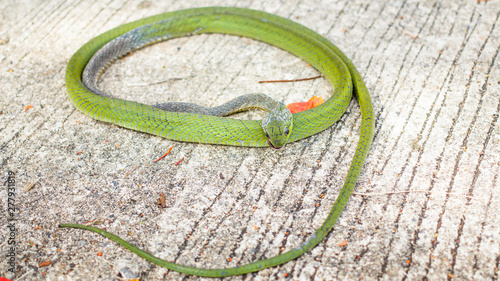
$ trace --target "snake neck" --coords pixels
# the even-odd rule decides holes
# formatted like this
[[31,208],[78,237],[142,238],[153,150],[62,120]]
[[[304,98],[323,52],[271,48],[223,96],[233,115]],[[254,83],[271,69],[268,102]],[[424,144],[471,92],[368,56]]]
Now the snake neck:
[[275,100],[264,94],[248,94],[240,96],[221,105],[210,108],[191,103],[177,102],[171,102],[154,105],[154,107],[167,111],[176,112],[183,112],[223,117],[239,112],[245,111],[251,109],[260,109],[268,112],[261,122],[261,126],[265,134],[270,147],[278,149],[283,147],[287,144],[293,125],[293,115],[284,103]]
[[257,93],[255,94],[248,94],[240,96],[225,103],[219,106],[213,107],[210,109],[212,114],[210,115],[219,116],[226,116],[240,112],[245,111],[252,109],[259,109],[263,110],[267,112],[271,112],[275,109],[285,105],[283,103],[279,102],[264,94]]
[[270,112],[277,108],[281,109],[285,105],[281,102],[279,102],[264,94],[247,94],[238,97],[218,106],[212,107],[206,107],[192,103],[180,102],[168,102],[154,105],[154,107],[167,111],[176,112],[182,112],[215,116],[222,117],[245,111],[252,109],[259,109]]

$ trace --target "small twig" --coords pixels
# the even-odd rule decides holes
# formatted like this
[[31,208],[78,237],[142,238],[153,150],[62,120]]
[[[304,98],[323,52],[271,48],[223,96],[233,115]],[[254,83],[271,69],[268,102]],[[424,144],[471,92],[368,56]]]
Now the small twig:
[[[38,178],[38,179],[30,184],[25,188],[25,192],[29,192],[42,178]],[[51,173],[46,177],[51,177],[54,173],[53,171],[52,173]]]
[[270,80],[258,81],[258,83],[280,83],[293,82],[297,82],[311,80],[317,79],[323,77],[323,75],[319,75],[317,76],[305,78],[301,78],[288,80]]
[[30,184],[26,187],[25,192],[29,192],[40,180],[40,178]]
[[173,147],[170,147],[166,153],[164,155],[157,159],[152,162],[156,162],[162,159],[170,153]]
[[[428,193],[428,194],[432,193],[431,191],[421,190],[414,190],[410,191],[397,191],[393,192],[375,193],[361,193],[353,192],[352,195],[369,196],[374,196],[389,195],[405,193]],[[473,197],[471,196],[462,195],[454,193],[443,193],[446,195],[454,195],[467,198],[469,199],[473,199]],[[434,192],[437,193],[439,192]]]
[[164,83],[171,81],[176,81],[193,77],[194,76],[190,76],[186,77],[175,77],[162,80],[154,82],[146,83],[128,84],[126,85],[129,87],[137,87],[150,86],[159,84]]
[[[32,272],[30,271],[32,270],[28,270],[26,273],[17,279],[19,281],[23,279],[25,276],[26,278],[26,274],[27,275]],[[7,242],[7,239],[6,240]]]
[[414,39],[418,39],[418,35],[413,35],[407,32],[404,33],[404,34]]
[[139,166],[140,165],[138,165],[134,167],[129,171],[125,174],[124,178],[128,178],[129,175],[136,170]]
[[174,164],[176,166],[180,164],[184,159],[184,156],[183,158]]

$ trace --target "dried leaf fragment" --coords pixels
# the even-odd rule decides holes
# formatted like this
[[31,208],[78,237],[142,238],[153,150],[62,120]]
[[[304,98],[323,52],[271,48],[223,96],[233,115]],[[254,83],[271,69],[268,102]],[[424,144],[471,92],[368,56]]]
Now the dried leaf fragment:
[[337,246],[342,247],[346,246],[347,244],[347,240],[344,240],[344,241],[338,244],[337,245]]
[[288,104],[287,107],[291,112],[292,114],[295,113],[301,112],[315,107],[321,105],[324,101],[322,97],[313,96],[309,101],[305,102],[299,102]]
[[48,266],[53,262],[51,261],[46,261],[39,263],[39,267],[41,268],[42,267]]

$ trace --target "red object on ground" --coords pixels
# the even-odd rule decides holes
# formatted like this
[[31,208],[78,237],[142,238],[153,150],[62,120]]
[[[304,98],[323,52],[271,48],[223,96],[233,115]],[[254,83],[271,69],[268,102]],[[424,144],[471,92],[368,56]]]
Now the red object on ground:
[[292,114],[295,113],[307,110],[315,107],[318,106],[324,102],[323,98],[315,96],[308,101],[306,102],[299,102],[288,104],[287,107],[291,112]]

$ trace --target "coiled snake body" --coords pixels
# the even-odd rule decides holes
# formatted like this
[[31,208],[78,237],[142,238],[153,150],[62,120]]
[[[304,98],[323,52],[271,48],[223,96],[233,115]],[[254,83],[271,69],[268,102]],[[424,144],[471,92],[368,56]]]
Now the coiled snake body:
[[[355,186],[373,138],[374,122],[371,99],[359,73],[349,59],[332,43],[312,30],[285,18],[259,11],[239,8],[209,7],[175,11],[146,18],[120,26],[93,39],[80,48],[69,61],[66,72],[66,85],[69,96],[77,108],[93,118],[135,130],[162,136],[169,139],[181,141],[241,146],[271,147],[280,148],[288,142],[293,142],[323,131],[337,121],[345,111],[354,93],[359,104],[362,117],[359,142],[343,187],[324,223],[306,242],[280,255],[233,268],[207,269],[181,265],[161,260],[114,235],[98,228],[77,224],[61,224],[60,227],[71,227],[89,230],[107,237],[149,261],[172,270],[200,276],[219,277],[243,274],[282,264],[298,257],[318,244],[333,227],[344,208]],[[99,75],[112,61],[132,51],[160,41],[203,33],[222,33],[252,38],[283,49],[305,60],[322,73],[334,88],[334,93],[325,103],[315,108],[293,115],[293,122],[288,120],[281,104],[271,101],[272,106],[258,106],[241,102],[229,111],[237,111],[252,107],[260,107],[270,111],[268,125],[256,121],[242,120],[212,116],[200,109],[189,112],[193,107],[169,103],[152,106],[115,98],[99,90],[96,85]],[[248,95],[247,100],[254,100],[258,95]],[[261,97],[260,104],[267,104],[266,97]],[[226,115],[224,112],[211,115]]]

